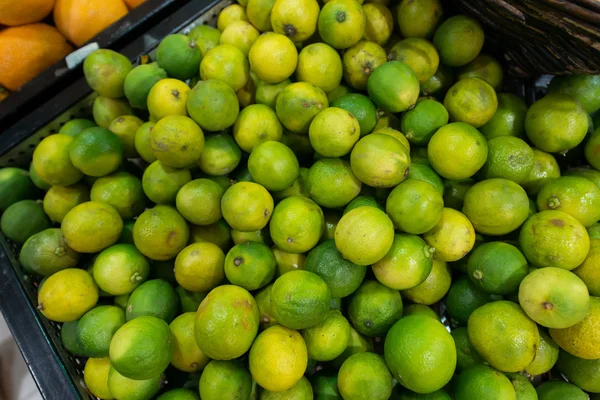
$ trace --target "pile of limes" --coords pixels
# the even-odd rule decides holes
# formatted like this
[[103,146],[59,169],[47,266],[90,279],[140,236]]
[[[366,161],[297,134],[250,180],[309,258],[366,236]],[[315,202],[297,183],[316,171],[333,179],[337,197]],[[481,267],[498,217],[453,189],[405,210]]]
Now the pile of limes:
[[38,308],[45,317],[62,324],[63,346],[75,356],[88,357],[83,377],[90,393],[102,399],[159,399],[282,400],[328,399],[583,400],[600,391],[600,129],[594,132],[600,106],[600,76],[554,77],[545,96],[528,106],[521,97],[503,91],[503,67],[494,57],[481,53],[485,37],[479,22],[465,15],[444,16],[439,0],[358,2],[354,0],[241,0],[220,12],[216,28],[205,25],[165,37],[157,48],[155,62],[134,66],[126,57],[109,50],[95,50],[84,61],[85,78],[96,93],[92,120],[74,119],[36,146],[29,172],[14,167],[0,170],[1,229],[20,248],[20,266],[38,282]]

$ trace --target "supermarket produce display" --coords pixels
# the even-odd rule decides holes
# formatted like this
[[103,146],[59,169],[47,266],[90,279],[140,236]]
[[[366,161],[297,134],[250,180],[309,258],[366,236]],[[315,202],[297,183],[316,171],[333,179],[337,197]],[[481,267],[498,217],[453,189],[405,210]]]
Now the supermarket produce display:
[[133,51],[146,36],[120,53],[109,49],[94,50],[82,64],[86,87],[77,86],[78,97],[56,131],[28,144],[33,156],[21,168],[26,152],[0,168],[0,243],[23,278],[21,282],[34,304],[20,303],[37,314],[43,331],[59,335],[44,363],[60,357],[67,371],[53,389],[40,387],[45,398],[85,396],[74,387],[79,384],[94,399],[373,399],[500,399],[581,400],[600,397],[600,129],[594,130],[600,108],[600,75],[555,76],[543,90],[518,91],[498,59],[484,52],[485,34],[477,19],[445,9],[438,0],[379,2],[295,0],[250,0],[232,4],[223,2],[192,25],[177,24],[142,55]]

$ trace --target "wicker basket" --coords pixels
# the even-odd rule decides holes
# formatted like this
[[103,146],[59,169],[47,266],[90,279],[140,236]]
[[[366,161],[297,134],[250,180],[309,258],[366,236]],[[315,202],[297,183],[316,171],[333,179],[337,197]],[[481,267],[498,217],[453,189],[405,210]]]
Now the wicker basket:
[[476,18],[483,24],[486,31],[486,39],[490,39],[492,44],[502,48],[510,73],[516,76],[523,77],[545,74],[561,75],[568,74],[600,74],[600,0],[453,0],[459,10]]

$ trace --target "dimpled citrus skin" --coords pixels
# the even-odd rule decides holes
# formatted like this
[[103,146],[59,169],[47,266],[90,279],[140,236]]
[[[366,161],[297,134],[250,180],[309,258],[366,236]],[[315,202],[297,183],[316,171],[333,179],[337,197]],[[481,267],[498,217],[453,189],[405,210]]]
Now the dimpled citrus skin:
[[564,329],[550,329],[550,334],[556,343],[562,348],[571,354],[582,359],[591,360],[600,359],[600,298],[591,296],[590,299],[590,306],[586,317],[579,323],[571,327]]

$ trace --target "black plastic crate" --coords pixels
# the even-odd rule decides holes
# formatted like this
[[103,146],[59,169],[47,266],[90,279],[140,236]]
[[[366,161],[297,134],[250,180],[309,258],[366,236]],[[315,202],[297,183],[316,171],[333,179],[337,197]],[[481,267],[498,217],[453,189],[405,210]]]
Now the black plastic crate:
[[[19,248],[9,241],[0,232],[0,309],[19,347],[27,365],[44,399],[94,399],[86,390],[83,380],[84,359],[72,356],[62,345],[60,337],[61,324],[47,320],[37,309],[37,282],[22,269],[18,261]],[[16,166],[27,169],[32,159],[33,150],[42,139],[58,131],[62,125],[73,118],[90,117],[92,103],[96,96],[89,88],[80,70],[78,77],[67,82],[54,95],[45,97],[43,103],[35,109],[28,108],[25,116],[0,133],[0,167]],[[138,36],[123,47],[115,49],[135,62],[143,55],[152,54],[162,38],[171,33],[186,33],[192,28],[201,24],[215,25],[218,14],[225,6],[232,4],[233,0],[191,0]],[[174,4],[177,0],[164,2]]]

